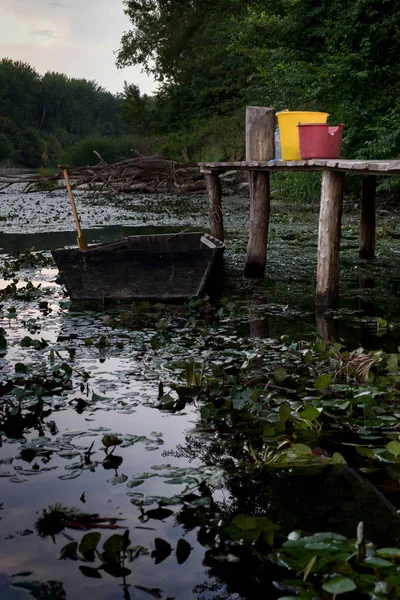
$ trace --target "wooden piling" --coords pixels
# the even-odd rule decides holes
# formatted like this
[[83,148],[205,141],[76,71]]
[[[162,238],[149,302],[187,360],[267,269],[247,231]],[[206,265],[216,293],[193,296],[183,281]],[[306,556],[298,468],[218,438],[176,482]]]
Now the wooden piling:
[[[247,248],[244,274],[251,277],[263,277],[266,263],[270,206],[270,188],[269,171],[249,171],[250,197],[250,224],[249,239]],[[246,110],[246,162],[272,160],[275,156],[274,143],[275,121],[275,110],[271,108],[249,106]]]
[[360,258],[371,260],[375,257],[376,229],[376,175],[370,175],[362,177],[361,196],[360,232],[360,247],[359,254]]
[[224,233],[222,207],[222,188],[220,178],[214,173],[205,174],[205,179],[208,198],[208,208],[209,226],[211,235],[221,241],[224,241]]
[[344,173],[324,170],[322,176],[321,196],[319,224],[316,301],[318,307],[337,307],[339,300],[339,263],[341,220],[343,200]]

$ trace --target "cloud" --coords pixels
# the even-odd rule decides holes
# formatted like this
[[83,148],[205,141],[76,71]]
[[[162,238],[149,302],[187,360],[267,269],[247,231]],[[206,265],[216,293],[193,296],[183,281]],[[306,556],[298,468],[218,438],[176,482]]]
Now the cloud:
[[128,18],[124,13],[122,0],[9,0],[5,5],[4,0],[0,0],[0,57],[7,57],[29,63],[41,74],[50,71],[64,73],[68,76],[93,80],[113,92],[122,91],[125,80],[137,84],[143,93],[152,93],[157,87],[153,79],[142,73],[140,66],[117,70],[115,63],[115,52],[119,46],[122,34],[132,26]]
[[30,30],[29,34],[36,35],[46,37],[52,39],[56,37],[57,37],[57,33],[55,31],[48,29],[43,29],[41,30]]

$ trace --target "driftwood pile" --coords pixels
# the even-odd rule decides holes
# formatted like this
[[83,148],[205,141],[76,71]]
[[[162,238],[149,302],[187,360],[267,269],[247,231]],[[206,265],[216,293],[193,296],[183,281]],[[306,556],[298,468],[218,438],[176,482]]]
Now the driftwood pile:
[[[197,164],[180,163],[176,161],[163,159],[159,156],[139,156],[112,163],[108,163],[95,151],[100,161],[97,165],[85,167],[71,167],[67,166],[72,189],[79,190],[88,190],[111,194],[139,192],[144,193],[172,193],[183,194],[200,192],[205,190],[205,181]],[[16,183],[25,185],[24,192],[64,189],[65,185],[61,169],[52,175],[24,175],[12,178],[0,173],[0,191]],[[224,184],[229,187],[235,187],[243,183],[243,173],[234,171],[223,175]]]

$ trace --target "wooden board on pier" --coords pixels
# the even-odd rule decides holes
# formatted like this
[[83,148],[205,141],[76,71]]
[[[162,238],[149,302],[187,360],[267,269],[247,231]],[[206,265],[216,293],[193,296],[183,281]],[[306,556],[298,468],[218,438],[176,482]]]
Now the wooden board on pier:
[[351,172],[368,175],[395,176],[400,176],[400,160],[361,160],[339,159],[313,159],[311,160],[289,161],[280,160],[258,161],[216,162],[203,162],[199,163],[201,172],[209,174],[233,169],[240,170],[295,171],[320,171],[329,170],[347,172]]

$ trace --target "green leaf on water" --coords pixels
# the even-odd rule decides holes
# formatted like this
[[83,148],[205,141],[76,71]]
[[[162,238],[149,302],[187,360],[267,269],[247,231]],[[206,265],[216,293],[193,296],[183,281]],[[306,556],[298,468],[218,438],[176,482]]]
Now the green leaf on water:
[[74,541],[69,543],[62,548],[60,552],[60,559],[64,559],[77,560],[77,557],[78,543]]
[[400,442],[395,440],[391,440],[386,446],[386,449],[397,458],[400,454]]
[[131,488],[137,487],[143,484],[145,480],[143,479],[139,479],[137,480],[129,481],[126,485],[126,487]]
[[383,568],[385,567],[389,567],[393,566],[391,562],[383,558],[379,558],[378,556],[371,556],[366,558],[365,557],[364,563],[374,568],[379,567]]
[[107,539],[103,545],[103,549],[102,558],[103,562],[108,563],[113,562],[118,563],[120,559],[121,552],[125,552],[129,546],[130,543],[129,538],[129,533],[127,530],[124,535],[115,534],[111,536]]
[[102,439],[102,442],[105,447],[108,448],[122,444],[123,440],[117,436],[115,435],[104,435]]
[[338,452],[334,452],[332,456],[331,463],[333,464],[337,464],[346,465],[347,463],[345,459],[342,455],[342,454]]
[[114,485],[125,483],[128,479],[128,476],[121,474],[122,475],[117,475],[107,480],[107,483],[111,483],[109,484]]
[[291,409],[289,404],[285,402],[279,406],[279,412],[280,422],[281,424],[285,424],[288,419],[290,418],[291,414]]
[[310,447],[306,445],[301,443],[298,443],[293,446],[293,450],[296,454],[301,455],[311,455],[312,453],[312,451]]
[[83,556],[87,560],[93,562],[95,558],[95,551],[102,535],[98,532],[89,532],[83,536],[79,545],[79,551]]
[[306,403],[308,402],[304,402],[305,408],[299,413],[299,417],[307,420],[312,421],[316,419],[320,416],[320,413],[317,408],[316,408],[311,404]]
[[333,594],[334,596],[345,593],[350,592],[356,589],[356,584],[350,578],[337,576],[339,577],[333,577],[321,587],[326,591]]
[[279,367],[274,371],[273,376],[274,382],[278,385],[282,385],[288,377],[288,373],[287,372],[283,367]]
[[400,556],[400,548],[395,548],[389,547],[387,548],[381,548],[377,550],[376,549],[376,553],[379,557],[386,558],[399,558]]
[[329,387],[331,383],[333,375],[328,373],[321,375],[316,379],[314,383],[314,387],[316,390],[320,390]]

